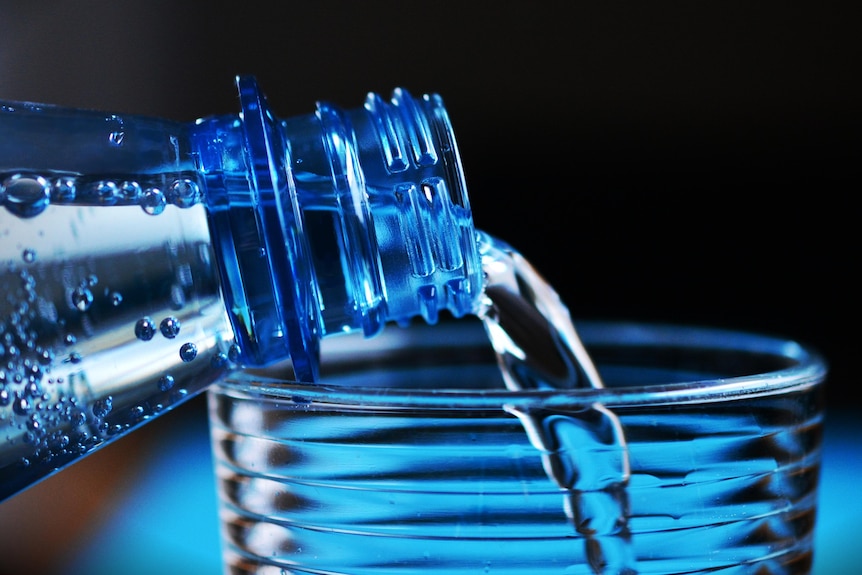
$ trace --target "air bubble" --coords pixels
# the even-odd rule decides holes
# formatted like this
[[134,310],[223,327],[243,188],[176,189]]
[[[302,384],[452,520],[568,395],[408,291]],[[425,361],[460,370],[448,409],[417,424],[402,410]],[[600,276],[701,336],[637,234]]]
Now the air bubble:
[[22,260],[26,263],[32,263],[36,261],[36,251],[30,248],[23,250],[22,255]]
[[94,301],[94,297],[90,289],[84,286],[80,286],[72,292],[71,297],[72,306],[76,309],[82,312],[87,311]]
[[173,376],[166,374],[161,377],[158,381],[158,385],[159,389],[163,392],[170,390],[174,386],[175,382]]
[[156,331],[156,327],[153,321],[150,318],[146,317],[138,320],[135,325],[134,331],[137,338],[142,341],[150,341],[154,336]]
[[120,305],[121,304],[123,300],[123,295],[118,292],[112,292],[110,295],[110,299],[112,306],[116,307]]
[[170,316],[163,319],[160,324],[160,330],[163,336],[169,339],[173,339],[179,334],[181,325],[179,320],[176,317]]
[[124,181],[119,188],[120,195],[126,202],[133,203],[137,203],[142,193],[142,188],[136,181]]
[[168,196],[171,202],[181,208],[188,208],[198,203],[200,191],[197,183],[189,179],[181,179],[173,182],[170,187],[168,192]]
[[189,342],[182,345],[179,352],[180,357],[183,362],[189,362],[193,361],[196,357],[198,352],[195,344],[190,342]]
[[31,411],[32,407],[30,403],[26,398],[22,397],[16,397],[13,403],[13,411],[17,414],[22,416],[27,414]]
[[119,189],[116,183],[112,181],[102,181],[95,184],[94,191],[97,199],[100,204],[106,206],[115,204],[119,193]]
[[42,349],[38,351],[38,361],[43,365],[50,365],[54,358],[54,354],[52,350],[48,349]]
[[76,196],[76,183],[74,179],[70,178],[59,178],[53,183],[52,192],[51,192],[53,200],[60,203],[70,203],[74,201]]
[[112,409],[112,396],[108,396],[103,399],[98,400],[93,404],[92,411],[93,415],[98,418],[102,418],[108,415]]
[[241,347],[237,344],[232,344],[228,351],[228,357],[231,362],[236,363],[238,362],[241,356]]
[[43,212],[50,203],[50,196],[51,186],[45,178],[35,175],[14,174],[5,179],[0,185],[0,197],[9,211],[18,216],[26,218],[33,217]]
[[227,355],[223,353],[217,353],[212,357],[211,362],[211,366],[215,369],[221,369],[227,364],[228,360]]
[[143,193],[143,197],[141,201],[141,207],[146,214],[153,215],[158,215],[163,212],[167,204],[167,200],[164,194],[157,188],[149,188]]

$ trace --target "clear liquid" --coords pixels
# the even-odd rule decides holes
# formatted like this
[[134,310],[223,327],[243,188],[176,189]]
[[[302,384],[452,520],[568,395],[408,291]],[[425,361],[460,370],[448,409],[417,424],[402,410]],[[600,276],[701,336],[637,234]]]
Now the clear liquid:
[[232,336],[220,294],[203,206],[198,205],[185,210],[169,205],[163,210],[147,210],[146,195],[121,201],[122,186],[110,188],[118,195],[110,210],[92,203],[82,191],[64,196],[86,205],[44,201],[32,188],[50,180],[35,176],[3,186],[8,215],[2,215],[0,234],[0,349],[0,499],[17,492],[209,385],[232,367],[229,357]]
[[[542,454],[543,466],[548,476],[562,491],[565,511],[577,533],[584,538],[585,556],[593,573],[631,575],[637,574],[629,538],[627,486],[630,474],[626,441],[617,416],[601,404],[594,404],[578,412],[526,411],[509,405],[506,410],[520,420],[532,445]],[[556,293],[518,252],[486,235],[481,235],[480,247],[486,279],[484,306],[479,313],[494,348],[504,381],[509,390],[600,388],[604,386],[597,370],[580,340],[567,310]],[[588,460],[579,460],[578,453],[590,453]]]

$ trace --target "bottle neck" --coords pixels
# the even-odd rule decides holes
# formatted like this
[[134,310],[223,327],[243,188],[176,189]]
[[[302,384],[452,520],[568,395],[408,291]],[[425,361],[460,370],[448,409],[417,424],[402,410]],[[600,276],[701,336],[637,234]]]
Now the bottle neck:
[[323,337],[357,330],[371,337],[388,321],[404,323],[417,316],[432,324],[443,309],[458,317],[475,311],[483,284],[473,224],[458,152],[445,108],[437,95],[414,99],[404,90],[396,90],[389,102],[371,93],[362,108],[346,111],[320,102],[315,113],[279,121],[272,115],[253,78],[238,78],[241,107],[240,117],[218,117],[198,121],[191,131],[192,148],[198,153],[210,226],[231,321],[246,364],[261,365],[290,356],[298,379],[313,380],[317,378],[318,342]]

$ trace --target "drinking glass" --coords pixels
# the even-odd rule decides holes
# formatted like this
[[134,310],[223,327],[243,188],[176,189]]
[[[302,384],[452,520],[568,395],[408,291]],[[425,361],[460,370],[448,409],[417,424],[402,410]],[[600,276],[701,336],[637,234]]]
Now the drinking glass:
[[[604,380],[605,387],[558,390],[507,391],[481,324],[462,320],[438,325],[389,329],[374,339],[332,338],[322,349],[323,376],[318,384],[291,382],[289,366],[233,374],[208,392],[226,574],[320,574],[371,575],[640,573],[802,574],[811,572],[826,366],[816,351],[778,337],[699,327],[600,322],[578,322],[579,333]],[[522,414],[531,413],[535,429],[556,429],[584,423],[598,406],[617,420],[622,442],[561,442],[554,448],[537,445]],[[607,491],[590,493],[560,486],[559,468],[577,477],[609,473],[608,458],[617,457],[625,474],[607,479]]]

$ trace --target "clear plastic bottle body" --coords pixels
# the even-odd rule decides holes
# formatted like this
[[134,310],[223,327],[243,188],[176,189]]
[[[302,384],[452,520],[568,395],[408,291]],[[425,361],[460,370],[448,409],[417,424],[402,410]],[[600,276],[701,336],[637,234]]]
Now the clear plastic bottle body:
[[319,338],[357,330],[372,336],[388,321],[406,321],[418,315],[435,322],[438,308],[460,315],[471,311],[482,287],[475,238],[451,130],[439,99],[427,97],[418,103],[399,90],[390,103],[370,94],[364,108],[347,112],[321,103],[314,114],[281,120],[273,118],[253,80],[240,78],[240,115],[205,118],[190,124],[30,104],[0,104],[0,350],[0,501],[185,400],[236,367],[292,359],[299,378],[315,379]]
[[0,484],[3,496],[14,493],[206,387],[227,369],[231,330],[221,299],[204,206],[192,199],[201,194],[186,127],[178,123],[29,104],[9,104],[0,109],[2,132],[0,189],[2,232],[0,247],[0,378]]
[[[200,391],[231,367],[227,357],[233,337],[222,303],[202,205],[195,208],[195,219],[170,209],[156,219],[136,207],[103,208],[51,206],[37,218],[6,222],[5,229],[12,235],[3,242],[0,285],[5,297],[1,305],[4,385],[0,391],[0,483],[5,491],[15,492]],[[98,250],[87,244],[93,231],[115,239]],[[15,241],[14,237],[28,237],[26,245]]]

